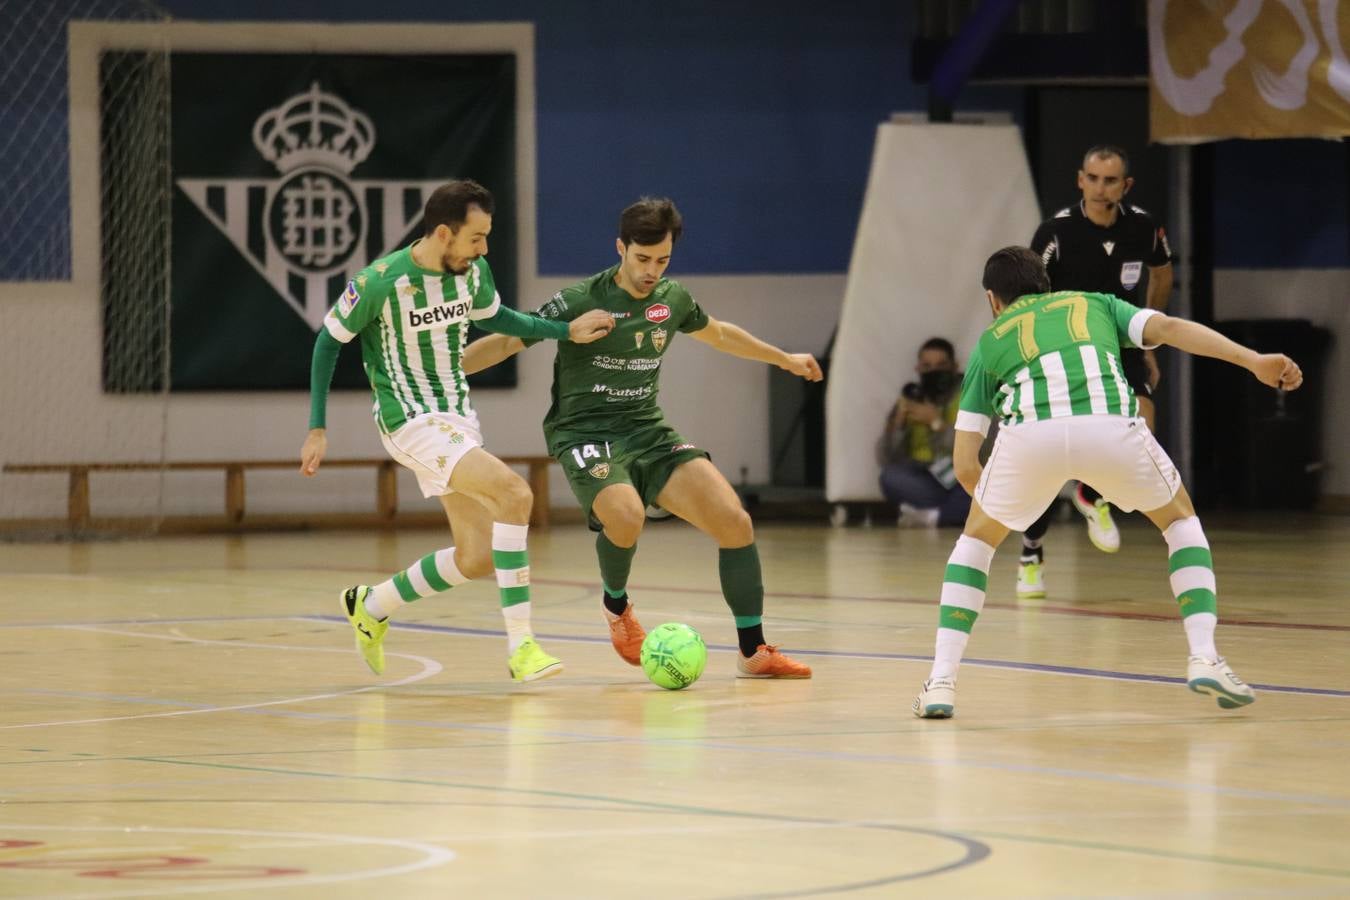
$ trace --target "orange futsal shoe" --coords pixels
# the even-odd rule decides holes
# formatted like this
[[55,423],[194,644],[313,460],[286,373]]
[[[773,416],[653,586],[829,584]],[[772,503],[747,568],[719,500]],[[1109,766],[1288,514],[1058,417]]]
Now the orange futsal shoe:
[[738,678],[766,678],[807,679],[812,677],[811,668],[780,653],[775,645],[760,644],[754,656],[747,658],[737,653]]
[[640,665],[640,651],[646,636],[646,632],[635,617],[633,604],[630,602],[621,615],[616,615],[606,608],[604,612],[609,626],[612,645],[618,654],[625,662],[635,666]]

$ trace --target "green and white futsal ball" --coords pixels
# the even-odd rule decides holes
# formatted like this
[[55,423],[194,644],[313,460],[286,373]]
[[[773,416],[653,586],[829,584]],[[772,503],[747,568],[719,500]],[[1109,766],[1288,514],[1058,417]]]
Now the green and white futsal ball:
[[700,634],[687,625],[679,623],[664,623],[648,633],[641,647],[640,660],[644,672],[653,683],[668,690],[680,690],[694,683],[703,672],[707,659],[707,649]]

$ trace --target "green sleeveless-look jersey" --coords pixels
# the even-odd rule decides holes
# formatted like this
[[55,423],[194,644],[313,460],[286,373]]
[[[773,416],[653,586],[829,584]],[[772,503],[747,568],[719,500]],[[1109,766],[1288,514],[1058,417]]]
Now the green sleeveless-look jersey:
[[543,423],[550,453],[556,455],[574,442],[612,439],[647,425],[665,421],[657,402],[660,366],[676,332],[695,332],[707,326],[709,319],[684,287],[675,281],[662,278],[649,296],[639,301],[614,283],[617,265],[560,292],[533,313],[544,318],[569,321],[592,309],[604,309],[616,317],[615,328],[604,338],[586,345],[560,341],[555,358],[552,403]]
[[1120,367],[1120,347],[1144,347],[1143,325],[1157,311],[1141,309],[1112,295],[1067,291],[1021,297],[1005,309],[983,333],[968,364],[963,385],[956,429],[986,433],[993,414],[1006,426],[1054,418],[1090,415],[1138,415],[1138,403]]
[[492,317],[501,305],[487,260],[476,258],[464,274],[427,270],[414,263],[410,246],[376,261],[358,273],[323,321],[333,338],[345,344],[360,335],[363,364],[374,395],[374,416],[382,432],[392,432],[417,415],[433,412],[452,412],[462,416],[473,415],[462,360],[470,321]]

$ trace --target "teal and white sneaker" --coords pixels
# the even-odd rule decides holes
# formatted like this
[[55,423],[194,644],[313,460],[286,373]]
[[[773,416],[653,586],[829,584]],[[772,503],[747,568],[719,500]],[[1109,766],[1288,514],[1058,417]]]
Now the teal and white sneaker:
[[1221,708],[1232,709],[1253,703],[1255,699],[1254,691],[1236,675],[1223,658],[1212,660],[1199,656],[1192,656],[1188,659],[1187,674],[1187,684],[1190,691],[1213,696]]
[[561,673],[564,667],[560,660],[546,653],[532,637],[526,637],[510,657],[508,663],[510,673],[513,680],[520,682],[528,682],[545,678]]
[[1072,502],[1075,508],[1086,519],[1089,539],[1096,548],[1105,553],[1115,553],[1121,548],[1121,536],[1111,514],[1111,506],[1106,500],[1099,498],[1094,503],[1088,503],[1080,494],[1079,489],[1075,488],[1071,493]]
[[383,673],[385,668],[385,660],[383,640],[390,625],[387,620],[382,621],[369,614],[365,607],[365,601],[371,593],[370,586],[359,585],[346,589],[340,596],[340,601],[345,612],[355,631],[356,646],[371,671],[378,675]]
[[925,681],[921,691],[914,701],[912,709],[914,716],[922,718],[950,718],[954,716],[955,694],[955,677],[939,677]]

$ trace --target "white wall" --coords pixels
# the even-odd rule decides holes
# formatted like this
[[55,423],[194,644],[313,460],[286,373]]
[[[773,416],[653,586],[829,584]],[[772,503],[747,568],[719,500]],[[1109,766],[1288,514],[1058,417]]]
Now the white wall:
[[1303,318],[1331,331],[1333,342],[1326,366],[1323,393],[1323,449],[1329,467],[1323,476],[1322,491],[1324,495],[1350,496],[1350,454],[1345,450],[1350,444],[1350,387],[1350,269],[1309,269],[1275,270],[1219,269],[1214,274],[1214,312],[1216,320],[1272,318]]
[[913,360],[923,340],[938,334],[954,342],[960,361],[967,360],[990,320],[979,279],[990,252],[1027,240],[1040,218],[1020,131],[1014,125],[908,124],[885,123],[878,129],[864,205],[855,241],[827,399],[827,495],[830,500],[880,500],[879,466],[873,450],[876,436],[903,383],[913,376]]
[[[76,285],[0,284],[0,329],[10,349],[0,357],[0,405],[6,422],[0,434],[0,462],[158,460],[162,439],[167,460],[295,458],[307,424],[308,398],[300,392],[171,395],[166,407],[158,398],[105,396],[100,391],[100,322],[94,290]],[[671,421],[691,440],[705,447],[734,482],[745,465],[751,481],[766,481],[769,472],[768,367],[715,352],[685,335],[679,335],[663,367],[661,401]],[[789,349],[821,353],[837,318],[844,282],[843,275],[709,277],[680,279],[712,316],[741,324],[759,337]],[[540,423],[549,401],[553,353],[543,344],[521,355],[518,388],[476,391],[473,396],[491,449],[502,454],[543,453]],[[313,481],[288,472],[250,473],[248,499],[250,511],[372,511],[375,484],[372,473],[329,470]],[[329,405],[330,457],[382,456],[366,391],[334,394]],[[65,482],[60,476],[0,476],[0,517],[65,515]],[[159,487],[153,476],[94,475],[92,501],[94,515],[153,513]],[[222,475],[175,473],[165,477],[165,507],[168,514],[219,513],[223,508]],[[583,277],[529,280],[525,306]],[[403,508],[424,503],[410,474],[399,483]],[[553,503],[575,505],[557,469],[552,484]]]

